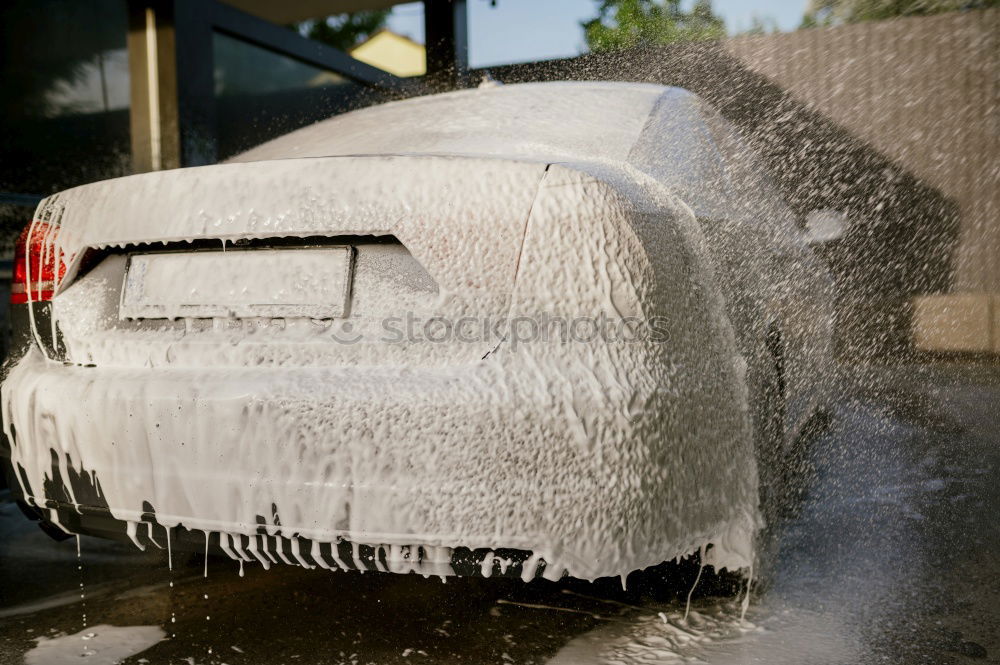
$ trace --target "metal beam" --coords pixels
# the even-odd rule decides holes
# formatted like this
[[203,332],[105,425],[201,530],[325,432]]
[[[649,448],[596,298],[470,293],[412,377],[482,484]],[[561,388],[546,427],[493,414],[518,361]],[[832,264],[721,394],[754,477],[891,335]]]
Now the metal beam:
[[346,53],[321,43],[307,39],[287,27],[277,25],[243,12],[220,2],[205,2],[206,6],[210,8],[212,25],[215,29],[242,40],[291,57],[313,66],[334,71],[363,84],[388,89],[398,89],[404,85],[404,80],[394,75],[353,58]]
[[468,69],[467,19],[466,0],[424,0],[424,10],[427,74],[427,81],[436,88],[447,89],[459,87],[464,83]]
[[273,0],[223,0],[238,9],[273,23],[281,25],[297,22],[308,19],[323,18],[331,15],[389,8],[408,0],[284,0],[280,2]]
[[180,167],[182,163],[178,118],[174,28],[174,4],[172,0],[131,0],[128,4],[129,31],[127,38],[130,79],[130,116],[133,170],[140,172]]
[[176,117],[180,138],[181,164],[185,166],[205,165],[215,163],[218,158],[217,153],[213,33],[213,10],[216,3],[203,0],[172,0],[174,5],[174,47],[175,85],[177,105]]
[[285,55],[315,67],[333,71],[366,86],[384,90],[403,91],[421,84],[406,80],[355,59],[341,51],[303,37],[289,28],[273,24],[215,0],[129,0],[129,27],[128,42],[131,94],[131,125],[133,169],[137,172],[216,163],[218,157],[214,70],[213,33],[219,32],[278,54]]

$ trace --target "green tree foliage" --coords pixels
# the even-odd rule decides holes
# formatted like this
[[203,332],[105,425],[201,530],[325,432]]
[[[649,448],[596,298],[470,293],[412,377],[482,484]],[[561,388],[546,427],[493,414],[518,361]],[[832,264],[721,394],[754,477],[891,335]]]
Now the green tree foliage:
[[885,19],[902,16],[915,16],[935,14],[955,10],[977,9],[1000,6],[1000,0],[811,0],[803,20],[802,27],[816,27]]
[[390,12],[389,10],[374,10],[329,16],[324,19],[304,21],[293,26],[299,33],[306,37],[344,51],[349,49],[384,27]]
[[763,35],[771,33],[776,33],[780,31],[776,22],[772,17],[761,17],[756,14],[752,16],[750,27],[738,33],[742,35]]
[[710,0],[696,0],[690,12],[681,10],[681,0],[602,0],[597,17],[582,24],[588,46],[593,51],[602,51],[648,45],[664,44],[674,42],[723,38],[726,34],[724,21],[713,13]]

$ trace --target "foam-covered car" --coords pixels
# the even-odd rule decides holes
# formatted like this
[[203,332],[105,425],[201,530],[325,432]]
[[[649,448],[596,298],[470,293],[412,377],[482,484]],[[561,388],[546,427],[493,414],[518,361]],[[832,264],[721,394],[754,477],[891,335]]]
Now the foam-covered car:
[[720,569],[751,566],[761,485],[828,399],[830,280],[805,243],[795,216],[772,189],[762,167],[731,125],[687,90],[640,84],[567,82],[503,86],[427,96],[351,112],[293,132],[218,165],[141,174],[77,187],[46,198],[19,241],[11,303],[15,344],[2,385],[3,465],[25,508],[52,530],[128,538],[140,546],[207,545],[247,561],[439,574],[601,577],[618,575],[696,552]]

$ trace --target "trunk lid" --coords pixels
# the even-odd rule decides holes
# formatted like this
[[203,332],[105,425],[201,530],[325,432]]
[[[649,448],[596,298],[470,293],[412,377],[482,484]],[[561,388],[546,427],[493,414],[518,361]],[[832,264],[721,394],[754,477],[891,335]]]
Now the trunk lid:
[[[56,353],[71,363],[102,365],[315,365],[357,363],[442,364],[480,359],[498,343],[490,323],[507,316],[527,217],[546,164],[488,159],[424,156],[364,156],[239,163],[144,174],[83,186],[51,197],[40,205],[39,216],[59,226],[55,241],[69,259],[66,278],[57,286],[51,309],[58,333]],[[174,269],[185,302],[175,302],[163,287]],[[141,267],[155,275],[148,284],[136,287]],[[328,271],[304,252],[335,262]],[[257,308],[259,292],[276,301]],[[219,301],[220,293],[232,294],[233,307]],[[462,336],[454,327],[464,320]]]

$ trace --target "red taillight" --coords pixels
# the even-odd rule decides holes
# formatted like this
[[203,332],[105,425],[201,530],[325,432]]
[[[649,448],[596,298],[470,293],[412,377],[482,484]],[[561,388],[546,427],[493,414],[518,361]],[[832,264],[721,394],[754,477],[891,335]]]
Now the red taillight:
[[42,222],[35,222],[24,229],[20,235],[15,246],[15,250],[10,303],[18,304],[51,300],[55,287],[66,274],[66,264],[63,253],[56,243],[57,226]]

